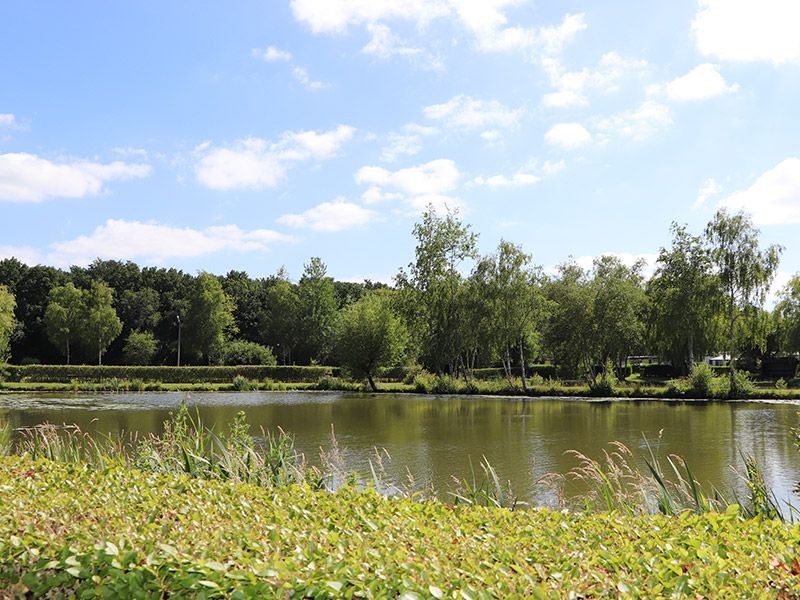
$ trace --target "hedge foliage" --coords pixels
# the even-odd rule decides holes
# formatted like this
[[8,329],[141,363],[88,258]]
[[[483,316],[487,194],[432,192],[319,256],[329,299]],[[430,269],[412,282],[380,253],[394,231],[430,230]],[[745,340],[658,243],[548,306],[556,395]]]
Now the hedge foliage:
[[326,366],[266,366],[262,365],[214,366],[203,367],[195,366],[124,366],[58,365],[6,365],[1,368],[8,381],[48,382],[67,383],[73,380],[98,382],[113,379],[141,380],[147,382],[159,381],[165,383],[230,383],[238,375],[254,381],[260,381],[266,378],[276,381],[287,382],[315,382],[326,376],[338,376],[338,368]]
[[705,597],[709,598],[796,597],[800,592],[800,528],[773,520],[743,519],[734,511],[675,517],[627,517],[613,513],[582,515],[541,510],[519,511],[385,497],[373,491],[346,487],[335,493],[315,492],[302,485],[270,490],[247,485],[143,472],[111,466],[104,470],[19,457],[0,458],[0,589],[13,596],[139,597],[250,598],[426,598]]

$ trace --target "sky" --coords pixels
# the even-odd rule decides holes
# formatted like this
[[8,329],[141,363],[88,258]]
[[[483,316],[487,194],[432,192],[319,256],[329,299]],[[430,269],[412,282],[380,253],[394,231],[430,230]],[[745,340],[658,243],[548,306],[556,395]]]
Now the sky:
[[671,2],[560,0],[323,0],[75,2],[7,0],[0,4],[0,258],[15,256],[29,264],[86,265],[97,257],[222,274],[234,268],[261,278],[285,267],[296,280],[311,256],[321,256],[336,279],[388,281],[414,257],[413,225],[426,206],[454,209],[479,235],[480,252],[491,252],[502,238],[522,245],[537,263],[551,268],[572,256],[587,267],[595,256],[612,253],[631,263],[640,256],[652,265],[660,247],[669,245],[673,220],[699,234],[718,208],[748,211],[762,233],[762,243],[784,245],[778,286],[800,269],[800,4],[795,0],[675,0]]

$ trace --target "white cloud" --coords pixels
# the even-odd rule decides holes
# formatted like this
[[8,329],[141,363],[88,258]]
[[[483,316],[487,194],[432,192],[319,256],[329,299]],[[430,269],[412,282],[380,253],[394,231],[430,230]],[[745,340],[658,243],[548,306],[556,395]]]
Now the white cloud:
[[288,62],[292,60],[292,54],[287,51],[281,50],[273,46],[269,46],[267,49],[260,49],[256,48],[252,49],[253,56],[261,59],[267,62],[274,62],[281,61]]
[[381,160],[385,162],[394,162],[399,156],[412,156],[418,153],[422,148],[422,138],[438,133],[437,129],[433,127],[427,127],[412,123],[404,125],[401,132],[394,132],[389,134],[387,139],[388,143],[381,149]]
[[298,228],[307,228],[315,231],[334,232],[361,227],[367,224],[377,216],[375,212],[353,203],[348,202],[340,198],[332,202],[325,202],[298,214],[285,214],[277,219],[277,223]]
[[[403,199],[415,210],[424,209],[429,203],[440,207],[447,205],[453,208],[462,205],[459,200],[448,195],[458,186],[461,175],[453,160],[446,159],[438,159],[418,166],[401,169],[393,172],[381,167],[373,166],[362,167],[355,175],[356,183],[370,186],[365,195],[365,201],[374,202],[390,199]],[[387,193],[386,188],[392,191]]]
[[545,134],[544,138],[547,143],[551,145],[558,146],[564,149],[574,149],[589,143],[592,137],[588,130],[582,125],[578,123],[560,123],[551,127]]
[[106,164],[88,161],[73,161],[56,163],[33,154],[25,153],[0,153],[0,201],[37,202],[50,198],[60,197],[75,198],[98,194],[104,191],[104,184],[110,181],[147,177],[153,169],[148,164],[134,164],[117,161]]
[[129,147],[116,147],[112,148],[112,152],[120,156],[127,157],[135,157],[141,160],[147,161],[149,157],[147,150],[141,148]]
[[735,193],[721,200],[717,206],[737,211],[741,210],[751,213],[755,224],[762,225],[795,224],[800,223],[800,158],[793,157],[784,160],[774,167],[761,175],[749,188]]
[[306,89],[310,91],[317,91],[326,87],[328,85],[321,81],[312,79],[309,74],[306,68],[299,66],[294,66],[292,69],[292,75],[296,81],[302,85]]
[[413,65],[423,69],[438,71],[443,69],[442,60],[423,48],[411,45],[393,32],[389,26],[381,23],[368,23],[367,28],[370,38],[367,44],[362,48],[362,52],[384,60],[388,60],[397,57],[411,60]]
[[645,139],[668,127],[672,122],[672,114],[669,107],[659,102],[652,100],[647,100],[635,109],[623,112],[600,119],[597,123],[597,128],[609,137],[619,137],[628,138],[640,141]]
[[16,120],[14,114],[6,113],[0,113],[0,128],[4,127],[8,128],[12,128],[16,127]]
[[765,303],[766,310],[772,310],[780,300],[780,294],[783,288],[798,274],[784,271],[778,271],[768,292]]
[[563,160],[553,161],[547,160],[542,166],[542,173],[545,175],[552,175],[557,173],[563,170],[566,166],[565,160],[561,159]]
[[698,0],[699,8],[691,27],[698,50],[704,55],[713,56],[725,61],[744,62],[769,62],[776,65],[800,62],[800,36],[797,31],[800,20],[800,2],[793,0]]
[[522,109],[511,109],[496,100],[486,101],[459,94],[445,103],[426,106],[423,111],[427,118],[442,122],[444,126],[452,129],[464,131],[474,131],[482,129],[507,128],[516,126],[522,113]]
[[582,70],[565,72],[560,60],[553,58],[547,59],[542,62],[543,66],[556,90],[545,95],[542,100],[543,106],[559,108],[588,105],[586,95],[588,91],[596,89],[606,93],[618,90],[617,82],[625,76],[642,71],[647,67],[647,62],[643,60],[627,59],[614,52],[608,52],[600,58],[597,68],[593,69],[583,68]]
[[52,251],[47,257],[48,263],[62,265],[85,265],[98,257],[107,259],[126,260],[141,260],[158,264],[172,257],[194,257],[227,250],[243,252],[256,251],[266,251],[274,243],[290,241],[291,237],[274,231],[263,229],[245,231],[234,225],[216,226],[200,230],[187,227],[181,228],[157,223],[108,219],[104,224],[97,227],[90,235],[52,244]]
[[689,101],[702,100],[736,92],[739,88],[738,84],[728,85],[719,71],[719,66],[708,63],[704,63],[695,67],[686,74],[671,81],[664,86],[664,91],[669,99],[675,101]]
[[612,256],[617,258],[626,266],[631,267],[641,260],[644,264],[642,273],[645,278],[650,278],[654,274],[658,255],[651,253],[634,254],[626,252],[605,252],[597,256],[582,256],[575,259],[575,262],[584,269],[589,270],[593,269],[594,260],[599,257],[606,256]]
[[277,142],[272,142],[259,138],[252,137],[237,141],[230,147],[213,149],[208,142],[197,147],[195,153],[200,157],[195,167],[198,180],[207,187],[219,190],[242,189],[262,189],[268,187],[275,187],[283,178],[292,163],[309,160],[323,160],[335,156],[342,145],[351,139],[355,131],[352,127],[341,125],[334,129],[322,132],[311,131],[285,132]]
[[571,41],[578,32],[586,28],[583,14],[566,14],[559,25],[535,28],[510,25],[506,11],[520,4],[522,0],[407,0],[400,2],[393,0],[291,0],[290,5],[295,18],[309,26],[313,34],[345,32],[350,25],[362,25],[368,27],[390,19],[412,21],[422,32],[431,21],[442,18],[454,18],[474,38],[478,48],[488,52],[515,50],[536,50],[546,53],[559,52],[563,46]]
[[43,264],[43,258],[40,251],[30,246],[22,246],[0,245],[0,260],[15,258],[19,260],[27,265],[31,266],[39,264]]
[[696,199],[692,206],[692,210],[698,210],[704,207],[708,200],[722,191],[721,187],[714,178],[709,178],[704,182],[699,191]]
[[473,184],[492,188],[507,187],[517,187],[533,185],[540,181],[540,177],[530,173],[517,172],[510,178],[501,174],[488,177],[477,176],[472,181]]

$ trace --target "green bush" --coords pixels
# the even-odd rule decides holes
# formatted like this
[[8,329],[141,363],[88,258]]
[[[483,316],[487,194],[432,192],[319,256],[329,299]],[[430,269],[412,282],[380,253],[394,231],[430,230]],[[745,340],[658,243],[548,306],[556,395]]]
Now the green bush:
[[152,363],[158,348],[158,343],[152,332],[146,332],[132,331],[127,338],[123,348],[123,357],[127,364],[134,365],[148,365]]
[[253,389],[253,385],[250,380],[245,377],[241,375],[236,375],[232,381],[232,385],[235,391],[249,391]]
[[257,365],[274,366],[278,363],[270,347],[261,345],[257,343],[243,340],[235,340],[224,343],[216,359],[219,364],[228,366],[251,365]]
[[711,398],[714,394],[716,390],[714,370],[707,364],[703,362],[695,364],[690,376],[691,391],[696,397],[703,398]]
[[609,360],[606,365],[603,373],[597,375],[594,380],[590,385],[590,395],[596,397],[610,397],[614,395],[616,391],[618,383],[613,362]]
[[450,375],[446,374],[441,374],[436,377],[430,390],[431,393],[440,395],[449,394],[456,394],[459,390],[458,381]]

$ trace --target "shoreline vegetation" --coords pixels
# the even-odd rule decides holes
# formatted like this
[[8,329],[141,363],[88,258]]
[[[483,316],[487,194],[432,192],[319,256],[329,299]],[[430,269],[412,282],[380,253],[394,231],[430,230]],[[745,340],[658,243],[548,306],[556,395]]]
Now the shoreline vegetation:
[[92,437],[73,427],[40,426],[24,430],[13,442],[8,426],[0,426],[0,500],[5,508],[0,515],[0,587],[20,596],[137,597],[191,596],[208,598],[339,597],[464,598],[519,597],[541,598],[614,596],[631,597],[795,597],[800,591],[800,525],[788,522],[796,515],[792,507],[783,510],[766,486],[757,464],[744,456],[745,497],[705,491],[679,457],[661,457],[648,442],[643,472],[631,450],[615,442],[599,461],[575,452],[576,467],[567,474],[551,476],[541,482],[557,491],[566,479],[577,480],[586,488],[581,497],[567,504],[562,496],[555,507],[521,510],[513,491],[485,460],[471,479],[454,480],[453,489],[422,492],[386,479],[378,451],[368,474],[343,472],[337,443],[314,468],[294,448],[292,436],[281,431],[253,437],[242,412],[225,428],[206,427],[184,404],[164,424],[164,434],[129,438]]
[[473,378],[467,381],[446,375],[434,375],[418,369],[387,369],[377,375],[373,383],[348,377],[337,367],[317,366],[301,367],[285,366],[154,367],[136,366],[0,365],[0,392],[123,392],[194,391],[237,392],[330,391],[376,393],[409,393],[443,395],[486,395],[520,397],[571,397],[629,399],[718,400],[733,399],[800,400],[800,380],[754,381],[740,374],[735,396],[731,395],[728,380],[723,369],[716,370],[699,368],[691,376],[666,380],[646,379],[636,372],[625,380],[598,378],[594,385],[542,376],[538,373],[553,374],[551,365],[533,365],[524,383],[520,377],[499,377],[500,369],[475,369]]

